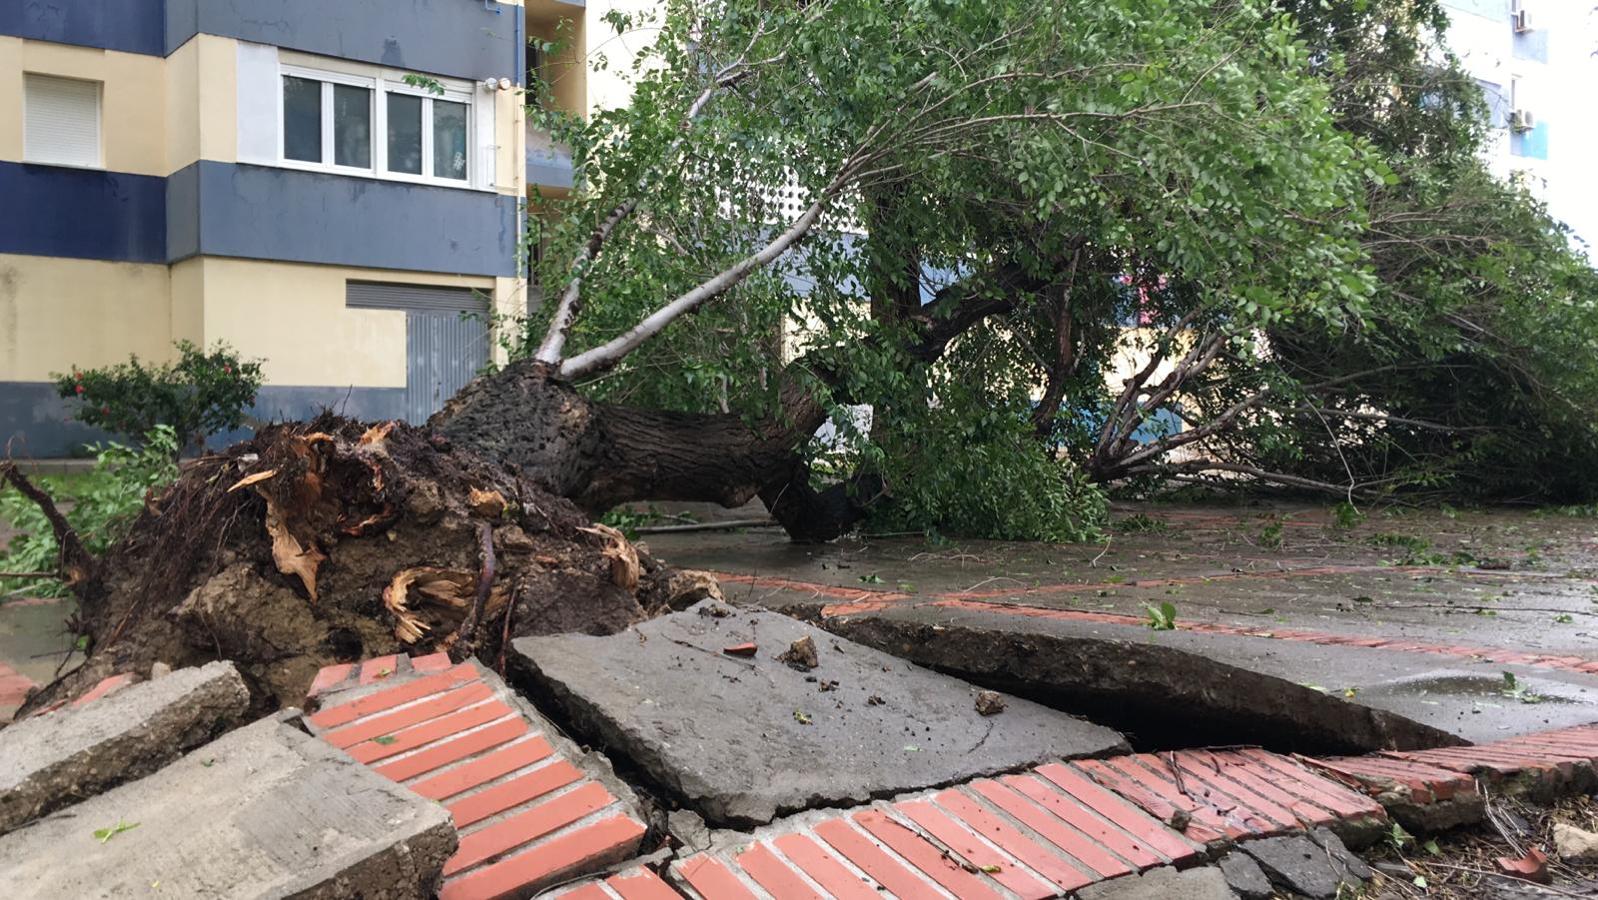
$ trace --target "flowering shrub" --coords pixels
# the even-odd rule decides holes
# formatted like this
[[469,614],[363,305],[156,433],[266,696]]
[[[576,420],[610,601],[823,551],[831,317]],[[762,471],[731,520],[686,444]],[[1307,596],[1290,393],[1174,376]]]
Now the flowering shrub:
[[199,446],[210,433],[240,427],[263,381],[260,360],[242,360],[227,344],[219,343],[208,352],[187,341],[179,341],[179,361],[149,366],[134,356],[127,362],[104,368],[83,370],[75,367],[68,375],[54,374],[58,395],[79,402],[74,416],[81,422],[123,435],[142,436],[159,425],[169,425],[179,437],[179,444]]

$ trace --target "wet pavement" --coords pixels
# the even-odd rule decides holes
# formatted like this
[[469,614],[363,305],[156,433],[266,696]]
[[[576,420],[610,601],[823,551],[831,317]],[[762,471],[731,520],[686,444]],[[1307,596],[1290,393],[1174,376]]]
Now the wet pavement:
[[[649,536],[651,551],[674,565],[720,573],[729,600],[785,609],[825,620],[865,617],[1168,646],[1398,714],[1474,741],[1598,720],[1598,520],[1557,514],[1495,511],[1391,511],[1342,528],[1326,508],[1277,506],[1217,507],[1147,505],[1117,509],[1107,542],[1089,545],[1050,545],[965,541],[932,543],[921,537],[857,539],[819,546],[792,544],[777,530]],[[1150,629],[1148,605],[1173,607],[1176,630]]]

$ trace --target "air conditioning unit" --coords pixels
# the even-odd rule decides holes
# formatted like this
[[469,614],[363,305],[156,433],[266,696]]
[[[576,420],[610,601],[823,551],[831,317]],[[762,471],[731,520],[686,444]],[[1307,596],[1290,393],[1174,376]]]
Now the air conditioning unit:
[[1533,130],[1536,126],[1535,114],[1531,110],[1516,109],[1511,114],[1509,124],[1511,130],[1518,132],[1525,132]]
[[1533,20],[1529,11],[1524,9],[1518,9],[1513,14],[1514,29],[1516,33],[1526,33],[1534,30]]

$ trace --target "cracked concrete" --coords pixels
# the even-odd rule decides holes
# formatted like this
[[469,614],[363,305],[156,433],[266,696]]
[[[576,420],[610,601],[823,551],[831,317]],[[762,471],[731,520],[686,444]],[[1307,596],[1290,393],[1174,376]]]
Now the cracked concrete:
[[[879,797],[1018,769],[1047,760],[1106,754],[1127,747],[1114,731],[1019,698],[1007,698],[1005,711],[985,717],[975,709],[976,688],[786,617],[764,611],[738,611],[709,601],[681,613],[646,622],[612,637],[565,635],[517,640],[514,666],[536,699],[555,703],[578,733],[606,747],[616,764],[642,774],[673,801],[691,807],[713,825],[751,825],[770,821],[779,814],[822,806],[857,804]],[[793,641],[809,636],[818,645],[819,667],[799,672],[777,658]]]

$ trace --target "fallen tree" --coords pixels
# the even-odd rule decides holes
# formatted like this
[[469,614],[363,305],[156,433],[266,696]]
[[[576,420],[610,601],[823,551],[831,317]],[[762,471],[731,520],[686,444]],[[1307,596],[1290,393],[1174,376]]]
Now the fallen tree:
[[[829,0],[804,4],[667,2],[630,106],[578,122],[531,108],[572,150],[584,180],[572,196],[541,203],[542,282],[552,299],[526,327],[525,354],[465,389],[422,429],[327,419],[264,429],[254,440],[197,461],[139,519],[130,535],[74,581],[89,664],[32,703],[45,703],[111,670],[230,656],[267,696],[287,702],[318,664],[406,649],[496,658],[508,636],[560,630],[610,631],[711,587],[665,570],[592,517],[626,500],[707,500],[735,507],[758,496],[796,538],[835,537],[888,497],[914,528],[951,521],[979,534],[1065,538],[1089,532],[1104,505],[1075,460],[1036,452],[1077,383],[1103,382],[1128,301],[1110,275],[1164,279],[1180,302],[1145,311],[1158,323],[1210,326],[1218,336],[1162,345],[1207,366],[1261,330],[1357,322],[1375,290],[1363,244],[1369,186],[1384,177],[1379,158],[1327,116],[1328,90],[1289,21],[1266,2],[993,0],[978,4]],[[1102,463],[1121,477],[1137,473],[1135,432],[1151,409],[1195,384],[1150,370],[1104,420]],[[815,445],[811,436],[829,420],[848,439],[845,453]],[[856,403],[875,407],[879,420],[861,429],[846,412]],[[1044,371],[1046,407],[1030,403]],[[643,25],[611,13],[622,30]]]

